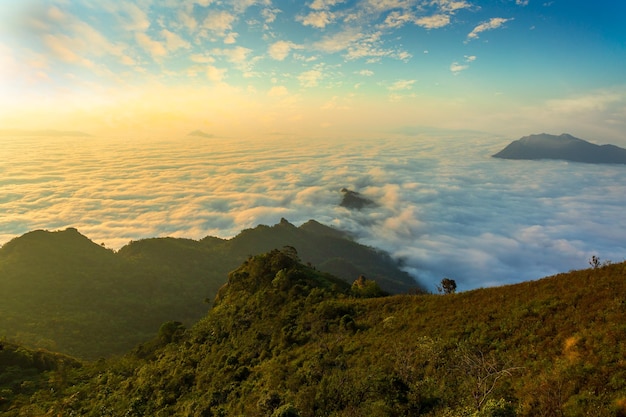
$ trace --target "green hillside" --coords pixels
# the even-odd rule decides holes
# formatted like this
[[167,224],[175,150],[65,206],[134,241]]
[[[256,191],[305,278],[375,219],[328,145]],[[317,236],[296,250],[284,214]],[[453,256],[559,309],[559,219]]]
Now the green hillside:
[[[123,357],[90,364],[63,374],[64,382],[52,390],[45,387],[28,397],[12,395],[0,408],[8,416],[306,416],[626,416],[626,263],[607,265],[515,285],[444,295],[399,295],[364,299],[356,287],[299,263],[291,250],[284,250],[251,257],[230,274],[208,315],[188,329],[176,322],[164,323],[156,339],[139,346]],[[58,371],[47,371],[49,381],[59,381]]]
[[29,346],[54,350],[86,359],[95,359],[125,352],[134,346],[153,337],[164,321],[179,321],[189,326],[205,315],[209,307],[205,300],[213,300],[219,288],[225,283],[228,272],[238,267],[248,256],[287,246],[295,247],[302,260],[325,272],[332,273],[350,283],[361,274],[376,280],[384,290],[394,293],[404,292],[420,286],[387,255],[354,242],[343,233],[311,220],[298,228],[284,220],[274,226],[263,226],[243,231],[240,235],[228,240],[210,237],[197,241],[189,239],[155,238],[132,242],[115,252],[93,242],[73,228],[58,232],[34,231],[12,240],[0,248],[0,294],[4,295],[0,308],[0,338],[17,341]]

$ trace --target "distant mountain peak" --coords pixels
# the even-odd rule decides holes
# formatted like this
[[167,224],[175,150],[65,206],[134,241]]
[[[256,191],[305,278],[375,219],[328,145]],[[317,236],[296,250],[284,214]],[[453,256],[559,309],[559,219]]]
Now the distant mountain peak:
[[71,259],[110,259],[114,256],[114,252],[102,246],[97,244],[73,227],[69,227],[64,230],[53,231],[43,230],[35,230],[13,239],[5,244],[0,251],[0,259],[10,253],[20,253],[26,255],[31,259],[37,259],[38,264],[43,265],[42,259],[46,259],[50,261],[49,267],[53,264],[55,265],[67,262]]
[[195,130],[191,132],[186,136],[191,136],[207,138],[214,138],[215,136],[215,135],[199,130]]
[[288,220],[283,217],[280,220],[279,225],[283,226],[287,226],[296,227],[288,221]]
[[368,207],[376,206],[376,203],[357,192],[346,188],[342,188],[341,191],[344,195],[340,204],[340,206],[345,207],[351,209],[355,209],[359,210]]
[[616,164],[626,164],[626,150],[613,145],[597,145],[575,137],[567,133],[559,135],[543,134],[535,134],[523,137],[511,143],[502,150],[492,156],[496,158],[526,160],[553,159],[587,163]]

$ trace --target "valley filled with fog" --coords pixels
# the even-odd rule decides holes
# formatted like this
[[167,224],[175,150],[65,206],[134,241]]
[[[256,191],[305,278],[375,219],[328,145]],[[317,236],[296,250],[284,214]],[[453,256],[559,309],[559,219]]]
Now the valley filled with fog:
[[[3,157],[0,161],[0,244],[34,229],[58,230],[73,227],[97,243],[116,249],[133,240],[161,235],[199,239],[208,235],[228,238],[259,224],[276,224],[282,217],[297,225],[311,219],[352,233],[358,242],[385,250],[402,261],[405,269],[432,291],[443,277],[455,278],[460,290],[518,282],[589,266],[587,262],[592,255],[617,262],[625,259],[626,166],[581,164],[558,161],[515,161],[490,158],[514,138],[471,132],[424,131],[382,135],[378,139],[350,140],[277,138],[272,140],[184,137],[163,141],[138,141],[91,137],[0,138]],[[344,186],[377,204],[357,211],[340,206]]]

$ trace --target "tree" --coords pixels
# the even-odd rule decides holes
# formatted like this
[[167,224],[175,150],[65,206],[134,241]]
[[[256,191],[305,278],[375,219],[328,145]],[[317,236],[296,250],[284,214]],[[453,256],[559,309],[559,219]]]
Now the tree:
[[596,269],[600,267],[601,265],[600,259],[598,256],[594,255],[593,255],[591,259],[589,261],[590,266],[594,269]]
[[443,278],[441,282],[437,287],[437,289],[439,293],[448,294],[452,294],[456,292],[457,285],[455,281],[455,280],[447,278]]
[[387,294],[383,291],[375,280],[367,279],[365,276],[361,275],[352,283],[351,292],[354,296],[359,297],[368,298],[381,297]]
[[481,350],[477,350],[465,345],[458,345],[456,355],[457,368],[466,379],[468,381],[469,389],[476,410],[480,411],[488,398],[496,388],[500,380],[504,378],[512,377],[514,372],[521,369],[520,367],[509,367],[504,364],[492,353],[486,354]]
[[588,262],[592,269],[597,269],[601,267],[605,267],[611,265],[612,261],[608,260],[601,262],[600,257],[593,255],[591,259]]
[[169,321],[162,324],[160,328],[158,333],[158,337],[161,342],[166,344],[180,340],[185,331],[185,327],[181,322],[177,321]]

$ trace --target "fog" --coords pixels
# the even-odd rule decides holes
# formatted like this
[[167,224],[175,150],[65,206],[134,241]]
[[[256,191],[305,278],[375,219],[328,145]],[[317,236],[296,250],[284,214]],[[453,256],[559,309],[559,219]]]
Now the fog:
[[[626,253],[626,219],[622,213],[626,203],[626,166],[577,164],[560,161],[509,161],[489,157],[515,139],[472,132],[414,132],[381,135],[377,140],[348,141],[315,139],[237,140],[230,138],[181,137],[166,141],[137,141],[72,137],[0,137],[0,244],[34,229],[56,230],[74,226],[95,242],[117,250],[131,240],[159,236],[171,236],[198,239],[208,235],[228,238],[259,224],[276,224],[282,216],[297,226],[310,219],[351,232],[359,242],[388,251],[403,264],[405,269],[432,291],[443,276],[455,279],[460,290],[518,282],[587,267],[592,254],[616,262],[623,261]],[[376,202],[377,206],[356,211],[339,206],[344,186]]]

